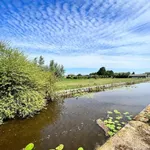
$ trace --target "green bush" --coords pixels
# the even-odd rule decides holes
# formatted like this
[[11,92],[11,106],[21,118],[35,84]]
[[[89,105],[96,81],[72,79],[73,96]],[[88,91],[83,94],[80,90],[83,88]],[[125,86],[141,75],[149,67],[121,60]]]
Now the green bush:
[[73,79],[78,79],[78,76],[74,76]]
[[50,98],[54,97],[54,91],[55,79],[51,73],[49,72],[44,71],[38,66],[34,63],[28,60],[26,56],[22,55],[24,54],[20,52],[16,49],[13,49],[9,47],[6,47],[4,44],[0,43],[0,122],[1,124],[4,119],[10,118],[14,118],[16,116],[23,117],[31,116],[33,115],[44,107],[46,103],[44,97],[48,97]]
[[16,99],[18,101],[16,101],[18,105],[17,104],[18,116],[24,118],[25,118],[25,117],[34,115],[36,112],[41,110],[46,103],[45,102],[43,99],[43,96],[36,91],[32,91],[26,90],[27,91],[23,91],[19,93],[18,94],[18,95]]
[[124,73],[116,73],[114,74],[114,78],[128,78],[130,74],[130,72],[126,72]]

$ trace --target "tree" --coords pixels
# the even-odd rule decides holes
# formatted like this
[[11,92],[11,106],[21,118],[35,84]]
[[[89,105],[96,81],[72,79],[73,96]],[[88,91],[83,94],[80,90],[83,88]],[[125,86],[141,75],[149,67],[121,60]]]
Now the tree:
[[54,60],[51,60],[50,63],[49,68],[51,72],[54,72],[55,70],[55,65]]
[[62,77],[65,73],[65,70],[63,65],[61,65],[60,68],[61,75]]
[[38,58],[36,56],[33,61],[35,65],[36,64],[37,66],[38,62]]
[[97,73],[99,75],[106,75],[106,71],[105,67],[101,67]]
[[82,76],[82,74],[78,74],[77,76]]
[[97,72],[93,72],[95,73],[91,73],[88,75],[97,75]]
[[106,73],[107,76],[112,77],[113,77],[114,73],[112,70],[107,70]]
[[135,73],[136,72],[131,73],[134,75]]
[[65,72],[64,67],[63,65],[60,65],[54,62],[54,60],[52,60],[50,61],[49,70],[54,73],[56,77],[62,77],[63,76]]
[[122,72],[120,73],[115,73],[114,76],[116,78],[128,78],[130,74],[130,72]]
[[44,59],[41,55],[39,58],[38,64],[40,65],[38,66],[43,66],[44,64]]

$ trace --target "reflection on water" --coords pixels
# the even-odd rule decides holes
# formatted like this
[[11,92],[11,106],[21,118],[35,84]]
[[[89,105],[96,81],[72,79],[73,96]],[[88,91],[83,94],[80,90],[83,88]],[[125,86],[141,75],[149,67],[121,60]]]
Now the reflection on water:
[[42,111],[39,115],[37,115],[33,118],[22,120],[13,120],[8,122],[4,125],[0,126],[0,136],[1,134],[0,143],[0,149],[7,150],[19,150],[23,147],[30,142],[34,142],[37,150],[47,150],[51,148],[54,148],[61,143],[65,145],[65,150],[77,150],[78,147],[83,146],[87,150],[91,150],[95,148],[96,143],[103,144],[106,140],[106,138],[103,131],[96,125],[95,120],[99,118],[106,118],[107,109],[111,111],[115,109],[119,110],[121,112],[127,111],[134,115],[141,111],[144,107],[150,103],[150,93],[149,91],[150,87],[150,83],[144,83],[136,85],[131,88],[124,88],[102,92],[96,93],[91,97],[87,97],[83,96],[77,99],[73,98],[67,99],[63,101],[54,102],[49,105],[46,110]]
[[4,150],[6,149],[19,150],[26,144],[30,142],[34,142],[34,143],[42,141],[44,137],[41,136],[41,132],[43,131],[45,127],[53,124],[54,125],[57,120],[58,119],[59,119],[61,113],[61,109],[63,109],[63,102],[57,103],[59,102],[53,102],[55,103],[51,103],[51,107],[49,107],[41,112],[40,115],[37,115],[33,118],[32,118],[21,120],[18,119],[10,121],[1,126],[0,129],[1,136],[0,141],[0,150],[2,146]]

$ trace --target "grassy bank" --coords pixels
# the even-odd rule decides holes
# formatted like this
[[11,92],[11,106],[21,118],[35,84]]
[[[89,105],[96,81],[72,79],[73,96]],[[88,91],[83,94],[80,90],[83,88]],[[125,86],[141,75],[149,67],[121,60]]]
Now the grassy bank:
[[78,88],[91,86],[102,85],[115,83],[128,82],[132,82],[132,81],[136,83],[137,82],[143,82],[145,80],[149,80],[150,82],[150,78],[148,79],[149,78],[145,79],[141,79],[125,78],[120,78],[122,79],[114,78],[115,79],[109,78],[102,78],[98,79],[64,79],[56,83],[58,92],[60,90],[65,90]]

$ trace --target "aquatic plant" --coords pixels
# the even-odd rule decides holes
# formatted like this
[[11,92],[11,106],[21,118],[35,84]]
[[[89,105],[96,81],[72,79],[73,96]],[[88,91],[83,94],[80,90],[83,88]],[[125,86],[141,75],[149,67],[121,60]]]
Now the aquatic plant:
[[130,114],[128,113],[130,112],[126,112],[122,114],[127,115]]
[[120,114],[121,113],[117,110],[114,110],[115,115],[116,114]]
[[[34,144],[33,143],[29,143],[25,148],[22,149],[25,150],[33,150],[34,146]],[[64,145],[62,144],[60,144],[60,145],[55,148],[56,149],[48,149],[51,150],[63,150],[64,149]],[[78,150],[84,150],[83,147],[79,147]]]
[[84,150],[83,147],[79,147],[78,150]]
[[57,149],[55,150],[63,150],[64,149],[64,145],[62,144],[61,144],[55,148]]
[[122,119],[122,116],[117,116],[116,119],[118,120]]
[[113,136],[114,134],[114,132],[110,131],[108,131],[108,135]]
[[121,124],[125,125],[125,122],[121,122]]
[[115,109],[115,111],[114,109],[112,113],[112,111],[107,111],[107,119],[106,119],[103,121],[108,128],[109,129],[108,134],[110,136],[112,136],[126,124],[128,120],[132,120],[132,115],[129,114],[129,112],[122,113]]
[[108,111],[107,112],[108,114],[112,114],[114,112]]
[[25,150],[33,150],[34,146],[34,144],[33,143],[29,143],[24,149]]
[[127,116],[125,117],[129,120],[131,120],[133,119],[129,116]]

